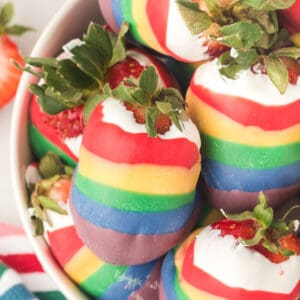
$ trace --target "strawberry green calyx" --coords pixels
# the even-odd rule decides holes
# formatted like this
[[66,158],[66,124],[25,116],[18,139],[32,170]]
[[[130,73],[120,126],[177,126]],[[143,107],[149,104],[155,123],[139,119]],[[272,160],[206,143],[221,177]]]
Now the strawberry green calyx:
[[28,31],[29,31],[33,30],[29,27],[24,26],[17,24],[11,25],[9,24],[12,20],[14,14],[14,10],[13,6],[11,2],[9,2],[0,7],[0,35],[6,34],[9,35],[15,35],[19,36]]
[[86,103],[92,98],[100,98],[104,83],[106,73],[109,67],[118,62],[123,60],[126,56],[125,39],[125,35],[128,30],[128,24],[123,24],[118,35],[116,36],[98,24],[91,23],[88,28],[87,32],[83,37],[82,41],[78,40],[77,43],[71,42],[63,47],[70,54],[65,58],[25,58],[27,65],[26,67],[17,66],[23,70],[31,73],[42,80],[43,83],[31,84],[30,89],[32,93],[38,96],[38,101],[44,111],[50,114],[56,114],[68,108],[71,108]]
[[160,115],[167,116],[176,127],[180,130],[182,130],[182,118],[184,117],[185,101],[179,91],[174,88],[160,88],[158,85],[158,76],[154,67],[150,66],[143,70],[139,78],[130,78],[114,89],[111,89],[108,84],[105,85],[104,90],[105,98],[112,97],[124,102],[134,105],[140,109],[145,111],[145,125],[149,136],[154,137],[158,134],[157,129],[155,126],[156,122]]
[[271,1],[267,0],[201,0],[197,1],[185,0],[177,0],[180,12],[187,26],[193,35],[200,35],[205,37],[209,40],[217,42],[230,48],[218,58],[220,74],[232,79],[236,79],[240,71],[249,69],[257,64],[262,64],[274,85],[283,94],[286,90],[289,82],[288,69],[282,58],[287,57],[297,61],[300,56],[300,48],[292,47],[290,41],[288,34],[285,30],[279,27],[276,11],[282,9],[288,8],[295,2],[292,0],[275,0]]
[[267,206],[267,200],[262,191],[259,195],[258,202],[254,208],[252,212],[246,211],[240,214],[228,214],[221,210],[221,212],[224,216],[226,218],[230,220],[237,221],[253,220],[256,228],[256,233],[254,237],[248,240],[240,239],[240,242],[245,246],[251,247],[259,244],[266,249],[272,253],[276,254],[278,253],[286,257],[290,256],[295,254],[295,252],[290,250],[284,249],[280,244],[279,240],[289,236],[290,234],[294,234],[298,228],[295,221],[291,221],[288,225],[285,220],[291,210],[297,208],[295,207],[291,208],[282,218],[278,220],[274,220],[274,213],[272,208]]
[[[67,211],[63,209],[53,197],[53,191],[60,185],[67,183],[68,187],[73,173],[73,168],[62,163],[59,156],[49,151],[41,160],[39,164],[39,173],[42,178],[41,180],[37,181],[31,189],[30,201],[30,205],[33,211],[32,216],[36,224],[36,235],[42,235],[44,232],[44,221],[51,225],[51,221],[48,217],[47,210],[50,210],[60,214],[66,215]],[[64,201],[64,199],[59,199],[60,201]]]

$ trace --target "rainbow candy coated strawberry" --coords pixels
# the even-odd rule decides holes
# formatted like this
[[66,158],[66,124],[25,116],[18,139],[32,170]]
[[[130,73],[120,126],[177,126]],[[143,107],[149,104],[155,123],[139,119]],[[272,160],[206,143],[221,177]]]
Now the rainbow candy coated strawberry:
[[[123,41],[126,27],[122,29],[118,37],[96,25],[92,24],[82,41],[74,40],[64,46],[64,52],[56,59],[46,59],[30,58],[26,61],[33,66],[41,67],[42,73],[37,75],[45,80],[45,84],[32,85],[31,90],[35,94],[30,104],[29,136],[34,154],[39,158],[43,156],[50,150],[59,154],[67,164],[75,166],[78,160],[78,153],[85,124],[84,119],[84,113],[91,102],[95,94],[102,91],[104,84],[108,83],[113,88],[131,76],[138,77],[145,66],[154,65],[159,75],[160,85],[165,86],[172,86],[176,83],[164,66],[156,59],[144,51],[137,48],[126,49]],[[95,61],[86,62],[78,51],[83,48],[87,54],[91,51],[96,51],[97,57],[91,56]],[[91,70],[85,66],[91,63],[99,64],[99,69]],[[93,43],[97,35],[101,36],[99,44]],[[104,53],[106,48],[110,49],[108,53]],[[68,86],[65,91],[62,85]],[[56,77],[56,84],[52,85]],[[58,82],[64,84],[59,86]]]
[[159,300],[175,300],[188,299],[192,300],[221,299],[233,300],[237,299],[250,300],[258,299],[279,300],[297,300],[300,295],[300,241],[295,232],[295,223],[291,222],[288,226],[284,220],[273,220],[273,210],[267,206],[265,197],[260,193],[260,199],[253,212],[247,211],[237,215],[226,215],[226,218],[216,222],[206,227],[198,229],[194,232],[181,244],[169,253],[163,261]]
[[106,261],[115,264],[138,264],[148,262],[163,255],[189,232],[197,220],[199,211],[199,201],[196,191],[196,186],[200,170],[200,138],[196,127],[184,112],[184,103],[178,91],[172,88],[160,89],[157,85],[158,77],[153,67],[147,67],[138,80],[131,80],[112,90],[106,85],[107,98],[95,108],[86,125],[80,150],[78,167],[74,175],[71,197],[71,210],[75,226],[79,236],[94,253]]
[[[76,232],[69,207],[69,191],[71,184],[71,177],[61,177],[60,170],[62,164],[58,156],[52,153],[49,153],[42,158],[40,164],[32,164],[26,168],[26,179],[28,186],[35,186],[34,193],[31,198],[31,202],[36,200],[33,198],[37,196],[37,190],[39,190],[38,197],[45,196],[49,197],[52,205],[43,208],[47,215],[48,222],[41,220],[44,228],[44,232],[36,232],[39,234],[44,234],[46,240],[53,255],[61,267],[65,272],[79,287],[86,295],[96,298],[114,300],[120,297],[123,299],[135,299],[139,298],[148,299],[157,299],[162,259],[157,260],[141,265],[122,266],[109,264],[99,258],[81,241]],[[47,186],[48,190],[42,193],[42,186]],[[59,211],[50,209],[55,207],[60,207]],[[98,282],[105,282],[105,284],[94,284]],[[35,210],[35,217],[38,217]],[[53,182],[53,178],[58,179]],[[47,184],[51,181],[51,185]]]
[[[212,60],[201,65],[195,71],[186,96],[190,114],[200,131],[203,143],[202,182],[206,196],[213,206],[233,212],[243,211],[254,207],[258,194],[261,190],[268,196],[270,203],[273,207],[278,207],[299,191],[300,185],[300,159],[297,148],[299,144],[299,117],[300,101],[299,96],[300,88],[298,79],[300,68],[297,60],[300,53],[299,49],[290,45],[288,40],[282,39],[275,21],[269,20],[269,26],[266,30],[260,19],[255,22],[255,16],[263,16],[268,19],[271,12],[257,8],[251,10],[247,8],[249,20],[245,19],[229,25],[219,26],[219,31],[223,34],[217,39],[231,48],[222,54],[218,59]],[[238,11],[242,14],[243,8],[240,3],[228,4],[228,11]],[[223,7],[219,14],[224,13]]]
[[[116,32],[123,22],[127,22],[130,27],[130,33],[138,42],[161,53],[172,57],[178,60],[186,62],[198,62],[207,59],[211,56],[216,56],[223,51],[218,42],[210,42],[206,39],[206,35],[200,36],[194,32],[190,32],[188,27],[184,19],[192,19],[193,15],[186,10],[184,5],[180,5],[181,1],[171,0],[162,1],[150,0],[135,0],[131,1],[121,0],[114,1],[108,0],[99,0],[99,4],[106,21]],[[207,25],[205,15],[202,24],[197,23],[194,27]],[[190,2],[186,5],[197,6],[199,4]]]

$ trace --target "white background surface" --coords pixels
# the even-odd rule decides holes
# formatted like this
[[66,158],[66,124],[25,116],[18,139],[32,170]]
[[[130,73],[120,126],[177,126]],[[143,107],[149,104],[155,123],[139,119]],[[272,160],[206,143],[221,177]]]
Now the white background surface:
[[[12,23],[17,23],[34,28],[34,31],[26,33],[21,37],[12,39],[19,45],[22,54],[29,55],[37,39],[55,12],[63,5],[66,0],[10,0],[14,4],[15,16]],[[0,110],[0,222],[4,222],[12,224],[20,224],[20,219],[17,210],[13,194],[13,187],[11,183],[10,165],[9,144],[11,121],[11,117],[14,103],[12,102]],[[1,0],[1,4],[8,2],[6,0]]]

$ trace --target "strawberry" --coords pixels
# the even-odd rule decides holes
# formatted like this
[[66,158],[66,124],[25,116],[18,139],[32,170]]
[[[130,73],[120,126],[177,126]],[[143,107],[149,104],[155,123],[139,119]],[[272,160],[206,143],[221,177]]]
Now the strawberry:
[[245,211],[240,214],[229,215],[222,211],[225,218],[207,226],[195,230],[188,238],[167,254],[164,260],[161,274],[160,299],[189,299],[193,300],[202,299],[236,299],[251,300],[255,299],[282,300],[295,300],[300,298],[300,237],[296,236],[297,222],[293,221],[288,225],[284,220],[289,214],[289,210],[283,218],[275,220],[272,208],[268,207],[266,197],[261,192],[258,202],[253,211]]
[[293,230],[295,229],[292,221],[288,227],[284,220],[275,221],[273,218],[273,209],[267,206],[267,200],[261,192],[257,205],[252,212],[247,211],[240,214],[234,215],[227,214],[223,211],[225,218],[211,225],[212,228],[216,230],[220,230],[220,236],[230,235],[239,240],[243,244],[251,249],[260,253],[274,263],[280,263],[288,259],[292,255],[300,255],[300,239]]
[[84,126],[83,117],[83,112],[82,114],[83,106],[81,105],[73,108],[67,109],[57,114],[52,115],[45,113],[42,114],[42,120],[45,125],[53,127],[56,131],[58,136],[63,139],[68,138],[76,137],[82,134]]
[[[139,124],[145,124],[146,122],[146,108],[139,105],[126,102],[124,104],[127,110],[132,111],[134,116],[135,121]],[[172,122],[169,116],[160,112],[158,115],[154,125],[155,129],[158,134],[163,134],[167,132],[172,124]]]
[[[272,206],[277,207],[296,194],[300,185],[300,173],[296,167],[300,160],[292,145],[300,141],[298,133],[292,138],[291,133],[299,123],[299,112],[300,106],[298,94],[299,84],[299,63],[300,53],[299,48],[292,47],[288,36],[278,28],[275,11],[292,4],[282,1],[268,6],[264,3],[233,1],[216,1],[210,4],[206,1],[208,11],[207,15],[212,24],[207,28],[202,28],[201,33],[208,31],[211,40],[227,47],[226,51],[217,58],[199,65],[195,71],[186,95],[190,114],[197,125],[203,137],[203,158],[202,181],[206,197],[214,207],[226,209],[235,212],[253,208],[259,192],[262,191],[267,195]],[[197,11],[196,7],[189,6],[188,1],[178,1],[190,11]],[[286,150],[285,154],[279,151],[279,147]],[[276,154],[273,158],[271,153]]]
[[0,38],[0,60],[1,68],[0,81],[1,91],[0,104],[0,108],[2,107],[12,99],[16,92],[20,77],[22,72],[15,67],[13,65],[10,60],[12,59],[22,64],[22,58],[19,53],[17,45],[13,42],[10,39],[7,35],[2,35]]
[[[106,83],[114,90],[121,82],[125,82],[132,77],[137,78],[147,65],[153,64],[159,74],[161,84],[166,86],[175,85],[172,77],[158,61],[140,49],[134,48],[127,50],[123,40],[127,29],[125,24],[118,36],[114,36],[110,31],[99,25],[91,24],[84,38],[84,44],[98,52],[98,58],[86,54],[91,57],[89,62],[83,61],[81,55],[89,51],[80,43],[72,42],[64,46],[65,52],[59,59],[30,58],[25,61],[32,66],[40,67],[42,71],[39,75],[31,67],[24,70],[29,71],[45,80],[45,85],[35,84],[30,87],[35,95],[30,105],[30,121],[29,131],[33,151],[39,158],[46,154],[49,148],[62,156],[65,162],[75,166],[78,158],[78,152],[85,121],[95,105],[101,98]],[[89,63],[101,65],[101,71],[95,70],[91,71],[88,67]],[[93,42],[94,34],[104,36],[96,46]],[[75,64],[82,63],[80,68]],[[52,87],[53,82],[57,83]]]
[[116,88],[123,80],[132,76],[136,78],[138,78],[144,68],[138,61],[131,57],[127,57],[122,61],[117,63],[108,69],[106,76],[105,81],[108,82],[111,88]]
[[291,7],[281,10],[278,12],[279,16],[279,21],[281,25],[291,33],[298,33],[300,30],[300,1],[296,0]]
[[39,164],[31,164],[28,168],[26,172],[27,185],[31,191],[30,200],[30,205],[32,208],[32,217],[36,222],[36,235],[42,235],[44,231],[44,220],[51,226],[51,221],[48,216],[47,211],[48,210],[61,214],[67,214],[67,211],[62,206],[68,202],[71,185],[71,179],[73,172],[72,168],[63,164],[59,156],[52,152],[48,152],[40,161]]
[[10,39],[9,35],[20,35],[31,29],[20,25],[14,25],[8,26],[8,24],[11,20],[13,16],[13,7],[11,3],[8,3],[0,7],[0,63],[1,67],[0,80],[1,93],[0,100],[0,108],[9,102],[14,96],[16,92],[17,88],[22,72],[13,65],[11,59],[19,64],[23,64],[23,59],[20,54],[18,46]]
[[71,187],[71,182],[70,178],[60,178],[54,183],[49,191],[48,190],[47,196],[57,202],[62,201],[65,203],[68,201]]
[[[147,66],[137,78],[130,78],[113,89],[107,83],[104,87],[103,101],[96,106],[88,120],[84,130],[77,170],[73,179],[70,208],[76,229],[80,238],[97,256],[112,264],[140,264],[159,257],[178,242],[194,224],[198,209],[197,194],[194,194],[200,170],[200,143],[198,131],[185,112],[185,101],[177,89],[160,87],[157,72],[153,66]],[[183,199],[175,207],[177,196]],[[105,193],[104,186],[109,186]],[[128,251],[121,251],[125,246]],[[107,209],[103,209],[103,202]]]

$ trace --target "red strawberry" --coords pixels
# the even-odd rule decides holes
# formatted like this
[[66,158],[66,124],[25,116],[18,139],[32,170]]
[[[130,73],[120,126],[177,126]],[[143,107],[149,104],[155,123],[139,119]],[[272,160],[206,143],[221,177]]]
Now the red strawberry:
[[47,196],[52,199],[58,202],[61,201],[67,203],[67,202],[69,198],[70,190],[71,186],[71,182],[70,178],[60,178],[59,180],[54,183],[49,191],[48,190]]
[[207,45],[207,51],[206,51],[208,55],[212,58],[216,58],[220,56],[222,54],[228,50],[229,50],[229,47],[218,42],[217,41],[207,40],[204,44],[206,47]]
[[10,39],[8,35],[20,35],[31,29],[18,25],[8,26],[8,24],[11,20],[13,16],[13,7],[11,3],[8,3],[0,7],[0,64],[1,68],[0,77],[0,95],[0,108],[10,101],[14,96],[16,92],[19,81],[22,71],[18,69],[13,65],[11,61],[15,61],[17,64],[22,65],[24,64],[23,60],[19,52],[18,46]]
[[[45,80],[45,87],[34,85],[32,91],[38,96],[31,102],[30,113],[31,122],[29,131],[33,150],[37,157],[43,156],[51,147],[51,150],[62,155],[63,160],[70,164],[75,165],[78,158],[78,147],[84,126],[83,109],[84,104],[97,93],[99,97],[103,92],[107,83],[113,89],[126,79],[137,78],[147,65],[153,64],[159,74],[163,86],[167,86],[174,85],[174,80],[161,65],[162,64],[140,49],[132,49],[127,51],[124,46],[120,52],[121,44],[115,45],[116,41],[112,39],[111,43],[102,48],[94,45],[88,38],[94,38],[94,35],[88,36],[91,30],[106,32],[103,28],[98,25],[94,24],[89,28],[85,42],[92,47],[95,47],[94,51],[105,51],[106,47],[112,47],[119,56],[115,57],[114,55],[108,60],[105,55],[100,55],[96,58],[104,61],[93,61],[94,57],[90,57],[91,64],[98,64],[101,70],[91,74],[91,70],[87,62],[83,63],[82,68],[75,67],[72,72],[78,72],[78,76],[68,73],[69,69],[62,67],[54,67],[52,72]],[[50,78],[49,83],[57,82],[56,77],[51,81],[51,76],[55,77],[58,72],[59,78],[64,78],[64,84],[51,86],[51,91],[55,89],[55,94],[49,97],[46,91],[49,76]],[[36,65],[36,60],[32,61],[28,58],[27,64],[44,68],[45,67],[43,59]],[[75,95],[75,99],[74,103],[68,99],[68,95]],[[78,45],[74,47],[79,51],[86,51]],[[72,78],[80,76],[81,80],[71,80]],[[82,95],[79,100],[76,95],[77,92]],[[58,64],[66,61],[63,59],[57,61]],[[67,138],[76,138],[68,143]],[[109,38],[113,33],[110,33],[106,36]],[[60,87],[67,85],[66,89]],[[48,103],[53,100],[54,104]],[[120,36],[125,33],[121,31]],[[94,78],[101,77],[97,80]],[[101,42],[105,43],[105,39]],[[66,59],[70,60],[70,56]]]
[[0,63],[1,67],[0,80],[1,91],[0,102],[0,108],[2,107],[12,99],[16,92],[19,81],[22,71],[18,69],[12,64],[10,60],[16,61],[20,64],[23,64],[23,61],[18,49],[17,45],[13,42],[10,39],[7,35],[2,35],[0,38]]
[[288,259],[290,255],[300,255],[300,238],[290,229],[292,226],[287,226],[284,221],[273,221],[273,210],[266,206],[266,200],[262,194],[260,194],[259,201],[253,212],[248,212],[237,215],[226,215],[224,212],[226,218],[216,222],[211,225],[213,229],[220,230],[220,236],[230,235],[239,240],[246,246],[260,253],[274,263],[280,263]]
[[256,232],[256,228],[254,220],[236,221],[228,219],[223,219],[213,224],[212,227],[221,231],[220,235],[223,236],[227,235],[231,235],[235,237],[236,238],[240,238],[246,240],[253,238]]
[[300,1],[296,0],[292,6],[287,9],[281,10],[279,12],[279,20],[282,26],[290,32],[295,33],[300,31]]
[[[124,104],[127,110],[132,111],[136,122],[139,124],[145,124],[146,122],[146,108],[139,105],[126,102]],[[167,132],[172,124],[172,122],[169,116],[165,114],[161,113],[159,113],[154,126],[158,134],[163,134]]]
[[138,78],[144,68],[138,61],[130,57],[125,57],[127,58],[123,61],[117,63],[111,67],[109,69],[106,75],[105,81],[108,82],[111,88],[116,88],[125,78],[129,78],[131,76]]
[[82,114],[83,106],[81,105],[73,108],[67,109],[57,114],[53,115],[48,114],[43,112],[41,112],[43,122],[45,126],[49,126],[54,128],[58,136],[62,139],[76,137],[82,134],[84,126],[83,117],[83,112]]

